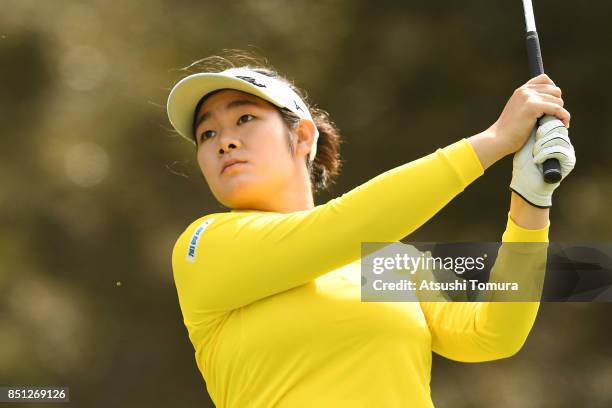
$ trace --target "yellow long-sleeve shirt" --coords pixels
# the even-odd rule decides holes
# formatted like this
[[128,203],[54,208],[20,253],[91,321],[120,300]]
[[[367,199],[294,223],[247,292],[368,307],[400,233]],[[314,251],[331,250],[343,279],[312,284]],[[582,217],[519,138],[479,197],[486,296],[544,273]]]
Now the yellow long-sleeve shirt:
[[[484,172],[482,166],[468,140],[463,139],[427,156],[388,171],[341,196],[311,210],[286,213],[241,210],[207,215],[190,224],[177,240],[172,256],[174,277],[184,321],[195,350],[196,362],[206,382],[210,396],[218,407],[433,407],[430,393],[431,351],[458,361],[484,361],[511,356],[521,347],[533,324],[538,308],[538,302],[492,303],[361,302],[360,242],[392,242],[401,240],[421,226]],[[502,241],[548,242],[548,229],[524,230],[509,219]]]

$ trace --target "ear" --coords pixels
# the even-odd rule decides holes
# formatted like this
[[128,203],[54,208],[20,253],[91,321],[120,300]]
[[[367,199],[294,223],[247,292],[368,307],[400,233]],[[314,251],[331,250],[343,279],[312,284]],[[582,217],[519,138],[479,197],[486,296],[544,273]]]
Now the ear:
[[297,128],[294,132],[296,136],[296,154],[300,157],[306,157],[311,151],[314,139],[315,131],[315,126],[313,122],[309,120],[305,119],[301,119],[299,124]]

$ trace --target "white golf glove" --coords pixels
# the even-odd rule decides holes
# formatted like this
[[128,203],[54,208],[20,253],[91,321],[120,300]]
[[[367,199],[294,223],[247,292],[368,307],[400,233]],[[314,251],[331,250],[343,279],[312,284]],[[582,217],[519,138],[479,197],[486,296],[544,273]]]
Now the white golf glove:
[[[534,130],[523,147],[515,153],[513,161],[513,172],[510,188],[534,206],[542,208],[551,208],[553,191],[558,187],[560,183],[574,168],[576,161],[575,152],[568,135],[568,131],[560,120],[553,116],[546,116],[540,122],[540,126]],[[559,160],[562,177],[561,181],[553,184],[546,183],[543,178],[542,165],[546,160],[554,157]]]

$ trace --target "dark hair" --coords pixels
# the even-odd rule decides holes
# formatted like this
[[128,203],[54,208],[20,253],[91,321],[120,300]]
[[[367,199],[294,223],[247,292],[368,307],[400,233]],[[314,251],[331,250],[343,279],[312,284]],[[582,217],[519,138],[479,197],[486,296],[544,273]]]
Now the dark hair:
[[[319,133],[316,156],[311,164],[306,156],[306,165],[309,172],[314,193],[329,189],[340,172],[342,161],[340,157],[339,150],[342,140],[339,130],[331,120],[327,112],[308,102],[306,94],[285,77],[281,75],[262,58],[252,53],[239,50],[224,50],[223,56],[218,55],[212,56],[196,61],[184,69],[188,75],[199,72],[220,72],[230,68],[243,67],[274,78],[285,83],[300,96],[309,109]],[[291,131],[297,128],[300,119],[296,114],[285,108],[278,108],[286,127]],[[288,132],[288,140],[290,151],[294,153],[294,142],[292,138],[292,132]],[[197,105],[194,114],[194,125],[195,123],[195,116],[202,104],[212,93],[203,97]]]

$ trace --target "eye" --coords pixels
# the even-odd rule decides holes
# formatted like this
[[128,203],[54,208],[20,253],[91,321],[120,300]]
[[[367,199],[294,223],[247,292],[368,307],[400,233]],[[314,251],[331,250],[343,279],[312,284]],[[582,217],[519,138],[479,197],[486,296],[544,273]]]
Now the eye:
[[203,132],[202,132],[200,136],[200,141],[203,142],[207,140],[207,139],[216,135],[216,131],[211,130],[207,130]]
[[238,120],[238,124],[241,124],[252,120],[253,118],[254,120],[254,116],[249,114],[247,114],[240,116],[240,118]]

